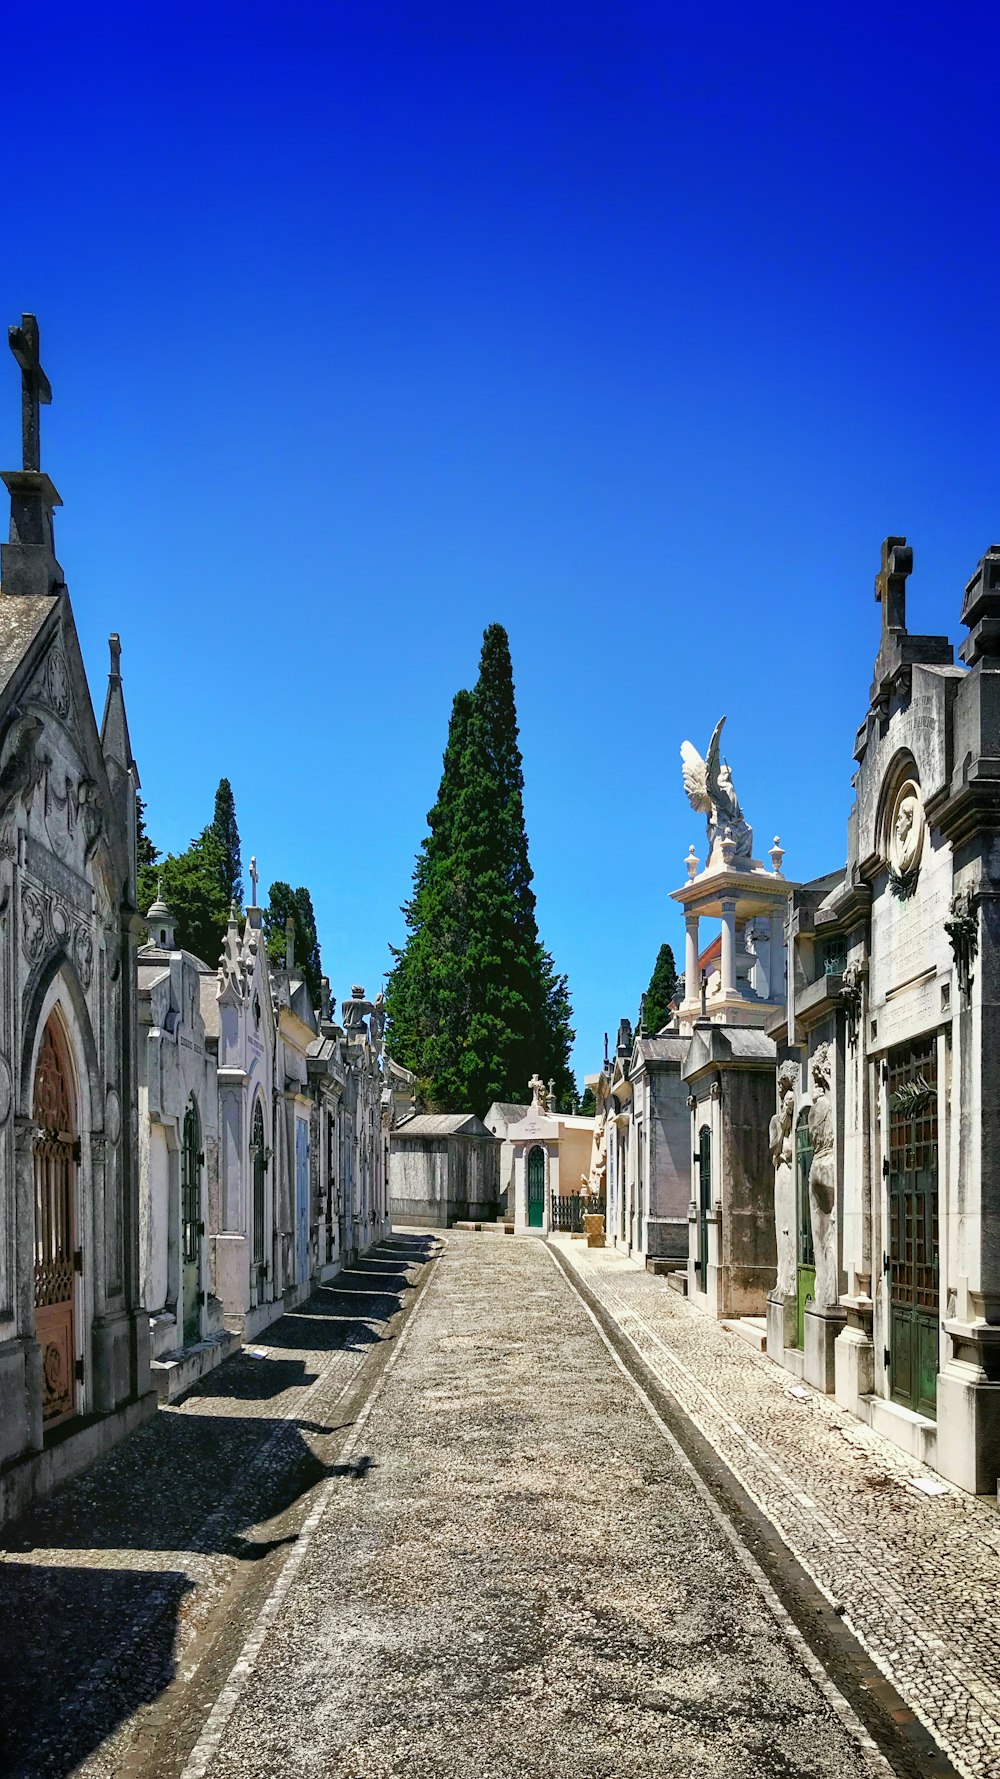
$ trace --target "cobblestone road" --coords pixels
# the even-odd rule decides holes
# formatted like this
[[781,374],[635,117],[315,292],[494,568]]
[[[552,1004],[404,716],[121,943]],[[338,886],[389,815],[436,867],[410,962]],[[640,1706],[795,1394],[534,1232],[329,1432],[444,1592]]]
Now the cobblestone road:
[[[79,1772],[95,1779],[290,1779],[313,1774],[345,1779],[637,1779],[676,1773],[696,1779],[852,1779],[929,1773],[879,1702],[858,1706],[888,1762],[847,1703],[857,1642],[832,1619],[851,1654],[821,1662],[782,1604],[802,1600],[757,1564],[765,1540],[701,1476],[632,1379],[558,1263],[569,1255],[619,1324],[646,1345],[680,1397],[671,1340],[705,1353],[706,1383],[686,1385],[693,1418],[710,1419],[705,1398],[761,1365],[639,1270],[580,1248],[453,1232],[440,1243],[404,1236],[372,1255],[105,1460],[11,1532],[0,1558],[0,1668],[5,1686],[1,1770],[28,1779]],[[813,1410],[792,1406],[772,1374],[765,1383],[800,1442]],[[792,1445],[760,1460],[767,1474],[793,1458]],[[741,1417],[748,1453],[758,1437]],[[733,1445],[733,1412],[719,1424]]]
[[260,1341],[222,1366],[179,1404],[167,1409],[30,1517],[7,1528],[0,1554],[0,1773],[35,1779],[83,1770],[95,1777],[140,1772],[162,1760],[169,1771],[200,1728],[189,1693],[212,1688],[243,1621],[274,1584],[316,1484],[336,1467],[349,1432],[354,1398],[378,1360],[433,1243],[418,1239],[384,1245],[268,1330]]
[[959,1771],[974,1779],[1000,1775],[1000,1514],[994,1500],[971,1497],[953,1487],[929,1497],[913,1486],[920,1479],[941,1480],[826,1398],[811,1391],[802,1399],[789,1394],[794,1378],[735,1335],[727,1332],[646,1271],[613,1251],[589,1251],[583,1243],[557,1237],[553,1245],[633,1344],[643,1360],[715,1449],[821,1589],[843,1611],[844,1621],[939,1742]]
[[674,1773],[728,1779],[824,1774],[844,1779],[886,1771],[738,1546],[684,1456],[648,1413],[588,1314],[540,1243],[453,1233],[354,1440],[365,1480],[324,1484],[293,1557],[187,1767],[187,1779],[248,1779],[291,1772],[348,1778],[605,1779]]

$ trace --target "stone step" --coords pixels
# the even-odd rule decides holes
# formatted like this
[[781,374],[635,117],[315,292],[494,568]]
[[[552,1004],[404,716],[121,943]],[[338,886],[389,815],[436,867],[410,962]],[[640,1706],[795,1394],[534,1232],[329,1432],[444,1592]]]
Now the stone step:
[[762,1317],[742,1317],[730,1319],[722,1319],[721,1326],[729,1332],[737,1335],[757,1351],[762,1353],[766,1351],[766,1319]]
[[688,1295],[689,1283],[689,1278],[686,1270],[674,1270],[667,1273],[667,1284],[670,1289],[685,1297]]
[[645,1262],[646,1270],[658,1276],[664,1276],[677,1269],[677,1259],[653,1256],[647,1256]]

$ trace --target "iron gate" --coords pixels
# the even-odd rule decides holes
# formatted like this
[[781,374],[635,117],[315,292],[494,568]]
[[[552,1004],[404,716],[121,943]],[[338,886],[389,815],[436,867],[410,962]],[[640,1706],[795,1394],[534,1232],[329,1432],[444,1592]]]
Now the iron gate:
[[892,1397],[916,1412],[935,1416],[939,1336],[939,1310],[936,1040],[932,1037],[890,1052],[888,1063],[889,1139],[888,1143],[889,1239],[886,1266],[889,1281],[890,1333],[888,1356]]

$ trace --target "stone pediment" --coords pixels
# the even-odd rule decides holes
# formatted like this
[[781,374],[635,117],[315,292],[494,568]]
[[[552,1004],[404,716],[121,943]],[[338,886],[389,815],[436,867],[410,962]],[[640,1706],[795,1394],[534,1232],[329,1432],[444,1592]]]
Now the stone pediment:
[[[0,602],[0,651],[19,635],[24,649],[0,692],[0,830],[10,835],[16,826],[27,828],[32,844],[50,854],[65,870],[84,880],[92,877],[95,854],[102,850],[109,898],[117,902],[128,883],[131,868],[114,808],[114,801],[68,599],[26,598]],[[35,608],[27,624],[10,614],[9,605]]]
[[913,667],[908,695],[893,701],[886,721],[871,715],[866,726],[866,738],[856,779],[856,836],[857,860],[866,875],[878,865],[884,850],[881,833],[884,796],[900,776],[912,776],[919,786],[924,807],[944,798],[948,792],[955,693],[967,675],[964,669],[944,665]]

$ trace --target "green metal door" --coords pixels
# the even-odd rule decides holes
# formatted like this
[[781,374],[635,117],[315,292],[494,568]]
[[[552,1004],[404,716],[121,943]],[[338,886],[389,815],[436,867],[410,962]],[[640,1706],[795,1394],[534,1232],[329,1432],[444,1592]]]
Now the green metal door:
[[201,1237],[203,1233],[201,1214],[201,1174],[203,1159],[201,1151],[200,1122],[196,1106],[192,1100],[186,1112],[183,1129],[181,1160],[181,1208],[182,1320],[183,1342],[187,1346],[200,1340],[201,1268]]
[[545,1154],[543,1149],[537,1145],[529,1151],[527,1167],[528,1227],[542,1228],[544,1213],[545,1183]]
[[705,1125],[700,1130],[697,1157],[698,1172],[699,1240],[699,1255],[697,1264],[699,1289],[706,1291],[708,1287],[708,1219],[711,1213],[711,1132],[709,1126]]
[[804,1321],[807,1305],[815,1300],[815,1267],[809,1195],[809,1178],[813,1156],[813,1149],[808,1122],[808,1112],[803,1112],[796,1133],[797,1258],[796,1347],[804,1348]]
[[889,1224],[888,1257],[890,1343],[887,1355],[892,1398],[915,1412],[935,1417],[939,1322],[936,1041],[932,1038],[890,1052],[888,1082],[889,1140],[888,1146]]

